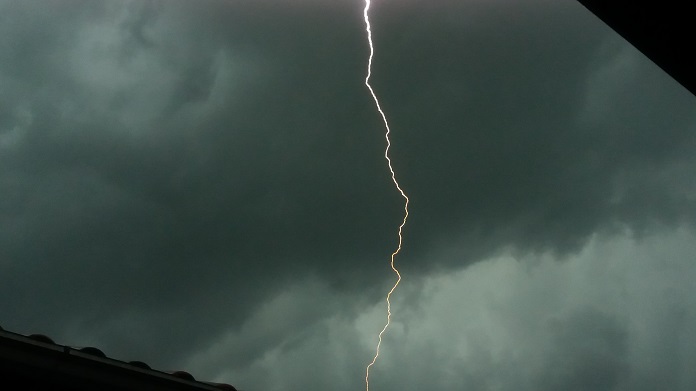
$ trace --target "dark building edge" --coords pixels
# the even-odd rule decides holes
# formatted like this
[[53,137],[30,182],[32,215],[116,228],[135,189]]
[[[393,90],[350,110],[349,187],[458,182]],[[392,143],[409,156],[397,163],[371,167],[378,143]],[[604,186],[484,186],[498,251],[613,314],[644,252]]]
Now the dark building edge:
[[77,348],[55,344],[50,338],[42,335],[26,336],[6,331],[0,328],[0,378],[2,390],[54,389],[79,391],[88,390],[111,391],[169,390],[192,391],[215,391],[226,390],[237,391],[234,387],[228,384],[196,381],[193,376],[184,371],[178,371],[170,373],[150,369],[146,364],[138,361],[126,362],[109,358],[98,349],[93,347]]

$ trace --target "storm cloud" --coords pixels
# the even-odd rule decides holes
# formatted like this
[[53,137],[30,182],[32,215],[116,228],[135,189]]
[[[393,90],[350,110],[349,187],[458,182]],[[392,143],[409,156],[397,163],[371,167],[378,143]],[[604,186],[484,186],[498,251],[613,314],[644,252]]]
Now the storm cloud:
[[[0,1],[0,296],[0,326],[21,333],[42,332],[67,345],[97,345],[114,358],[143,360],[158,368],[192,367],[192,372],[249,389],[353,389],[361,384],[384,315],[383,294],[394,281],[388,263],[404,207],[386,168],[384,129],[364,84],[368,51],[360,1],[166,1]],[[412,200],[399,263],[405,278],[395,299],[400,314],[385,341],[384,361],[375,368],[375,389],[595,389],[599,390],[692,389],[696,380],[688,372],[696,357],[696,346],[687,331],[694,326],[693,288],[687,282],[696,253],[693,246],[696,205],[696,101],[692,95],[575,1],[410,1],[374,2],[371,15],[376,52],[372,81],[393,128],[391,154],[399,181]]]

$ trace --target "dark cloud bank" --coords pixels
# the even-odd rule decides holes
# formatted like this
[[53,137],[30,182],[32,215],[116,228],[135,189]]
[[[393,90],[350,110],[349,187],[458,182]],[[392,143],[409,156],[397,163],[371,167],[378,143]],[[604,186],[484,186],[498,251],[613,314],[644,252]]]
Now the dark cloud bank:
[[[382,293],[393,277],[387,268],[403,206],[385,167],[383,129],[363,84],[367,53],[361,2],[86,1],[0,1],[0,284],[2,327],[19,332],[43,332],[66,344],[96,344],[116,358],[148,360],[156,367],[192,366],[201,373],[252,389],[359,389],[375,326],[383,321]],[[377,54],[373,81],[393,126],[392,158],[401,183],[411,198],[411,215],[399,264],[410,279],[399,302],[403,317],[395,329],[375,389],[592,390],[692,389],[696,382],[687,369],[696,362],[696,344],[688,331],[694,325],[693,290],[680,278],[694,277],[692,236],[696,196],[696,99],[573,1],[374,2],[372,17]],[[498,307],[483,298],[465,305],[472,292],[457,290],[480,275],[480,289],[502,295]],[[603,267],[619,269],[601,275],[603,297],[594,297],[590,288],[572,289],[554,280],[573,279],[585,287]],[[495,328],[467,326],[468,317],[485,317],[485,310],[496,314]],[[456,309],[458,330],[445,330],[437,321]],[[586,299],[545,306],[545,296],[557,294]],[[438,342],[440,337],[469,342],[464,354]],[[500,275],[518,284],[518,294],[500,285]],[[617,295],[642,308],[623,311]],[[617,282],[611,273],[636,277]],[[665,290],[653,291],[649,284],[665,284]],[[438,299],[454,307],[437,310]],[[626,253],[641,258],[633,266]],[[520,264],[503,260],[510,253]]]

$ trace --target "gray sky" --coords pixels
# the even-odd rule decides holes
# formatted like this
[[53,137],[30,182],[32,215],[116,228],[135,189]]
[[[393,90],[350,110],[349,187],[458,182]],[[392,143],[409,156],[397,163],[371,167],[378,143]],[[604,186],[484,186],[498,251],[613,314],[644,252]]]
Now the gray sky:
[[[360,0],[202,1],[0,0],[0,298],[0,326],[13,332],[46,334],[62,345],[100,347],[110,358],[147,361],[154,369],[190,371],[197,379],[230,383],[244,390],[360,390],[387,312],[383,296],[395,280],[388,259],[395,246],[404,202],[391,182],[384,158],[384,129],[364,83],[368,52]],[[371,15],[375,52],[372,82],[392,125],[392,159],[398,178],[411,200],[402,253],[396,260],[404,278],[393,298],[394,323],[385,336],[380,359],[372,370],[370,390],[692,390],[696,388],[696,231],[696,98],[573,0],[373,1]]]

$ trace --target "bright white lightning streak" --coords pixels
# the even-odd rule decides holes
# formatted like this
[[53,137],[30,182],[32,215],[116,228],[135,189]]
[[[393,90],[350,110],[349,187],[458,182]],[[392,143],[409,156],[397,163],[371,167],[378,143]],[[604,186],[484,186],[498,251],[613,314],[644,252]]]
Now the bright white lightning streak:
[[388,293],[386,297],[387,309],[387,319],[386,323],[378,336],[378,342],[376,348],[376,352],[371,362],[367,365],[365,378],[366,386],[366,391],[369,391],[369,378],[370,368],[375,364],[380,352],[380,348],[383,335],[389,326],[391,319],[391,304],[390,299],[392,294],[402,279],[398,270],[395,266],[395,256],[401,251],[403,238],[402,237],[402,231],[408,218],[409,213],[408,209],[409,199],[401,187],[396,179],[395,171],[392,166],[389,154],[391,143],[389,135],[391,131],[385,114],[381,107],[377,96],[369,82],[371,74],[372,63],[374,52],[371,27],[369,19],[369,11],[372,0],[365,0],[365,7],[363,12],[370,52],[367,69],[367,75],[365,79],[365,85],[369,90],[374,100],[376,107],[382,118],[386,129],[385,136],[387,144],[384,154],[394,184],[404,199],[404,215],[403,220],[398,229],[398,244],[397,249],[391,254],[391,268],[397,276],[397,280]]

